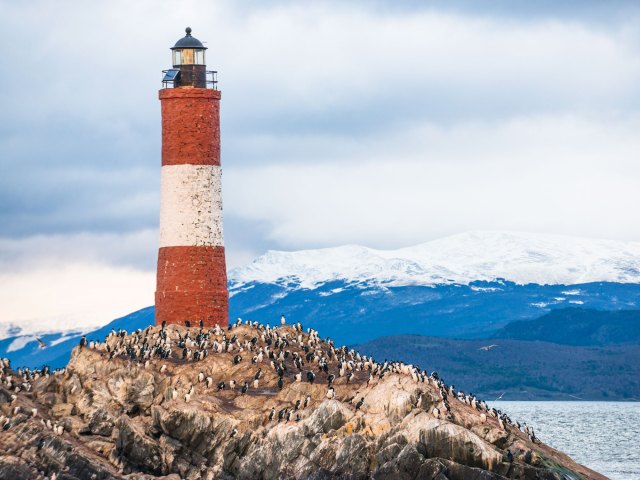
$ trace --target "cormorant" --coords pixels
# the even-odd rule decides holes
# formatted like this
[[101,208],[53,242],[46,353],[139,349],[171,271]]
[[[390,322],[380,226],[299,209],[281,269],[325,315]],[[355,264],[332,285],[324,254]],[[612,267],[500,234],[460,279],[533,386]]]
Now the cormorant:
[[308,371],[307,374],[307,379],[309,382],[309,383],[313,384],[315,379],[315,375],[312,371]]

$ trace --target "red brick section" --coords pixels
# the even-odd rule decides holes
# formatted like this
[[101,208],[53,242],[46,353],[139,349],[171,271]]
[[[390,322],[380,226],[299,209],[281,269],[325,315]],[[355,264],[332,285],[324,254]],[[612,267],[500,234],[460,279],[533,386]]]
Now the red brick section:
[[197,165],[220,165],[220,132],[219,109],[221,92],[216,90],[195,88],[169,88],[159,90],[162,115],[162,165],[192,164]]
[[224,247],[199,246],[195,247],[178,246],[159,248],[157,272],[157,289],[155,297],[155,311],[156,325],[162,322],[184,324],[188,319],[192,326],[197,326],[200,319],[208,327],[228,325],[228,295]]

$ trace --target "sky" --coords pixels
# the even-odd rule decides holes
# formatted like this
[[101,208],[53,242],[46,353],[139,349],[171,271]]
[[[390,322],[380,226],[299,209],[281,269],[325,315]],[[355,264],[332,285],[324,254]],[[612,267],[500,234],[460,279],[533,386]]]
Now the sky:
[[208,48],[207,67],[217,70],[222,94],[221,115],[225,244],[229,268],[245,264],[268,249],[296,250],[355,243],[377,248],[399,248],[470,230],[510,230],[640,241],[640,134],[640,3],[631,1],[373,1],[170,1],[151,0],[95,2],[62,0],[21,2],[0,0],[0,297],[0,325],[14,323],[40,330],[103,324],[119,315],[153,304],[159,216],[161,69],[171,68],[170,47],[183,36],[186,25]]

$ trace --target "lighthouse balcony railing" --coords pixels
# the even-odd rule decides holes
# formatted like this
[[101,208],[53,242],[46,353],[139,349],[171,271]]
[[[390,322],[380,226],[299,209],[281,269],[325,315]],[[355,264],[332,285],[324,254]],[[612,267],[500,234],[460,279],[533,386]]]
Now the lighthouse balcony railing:
[[[179,69],[168,69],[166,70],[162,70],[163,76],[162,82],[163,88],[176,88],[176,82],[179,78]],[[217,77],[217,71],[205,71],[205,82],[206,88],[217,90],[217,86],[218,82]]]

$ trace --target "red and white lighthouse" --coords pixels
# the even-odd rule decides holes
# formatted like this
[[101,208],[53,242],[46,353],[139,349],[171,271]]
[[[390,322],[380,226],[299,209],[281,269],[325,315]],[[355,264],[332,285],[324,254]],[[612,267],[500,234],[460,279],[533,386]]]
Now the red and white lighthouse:
[[205,46],[191,35],[191,28],[186,28],[186,36],[172,46],[173,68],[164,72],[163,87],[159,92],[162,116],[162,151],[160,233],[155,301],[156,325],[162,322],[197,325],[201,320],[207,326],[228,325],[228,298],[222,210],[219,109],[221,94],[216,87],[216,72],[207,71],[205,63]]

